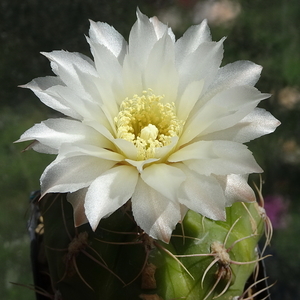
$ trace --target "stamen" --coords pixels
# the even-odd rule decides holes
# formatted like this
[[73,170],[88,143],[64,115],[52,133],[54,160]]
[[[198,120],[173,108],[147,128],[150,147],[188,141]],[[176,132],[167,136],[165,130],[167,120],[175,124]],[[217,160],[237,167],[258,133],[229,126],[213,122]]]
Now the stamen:
[[137,149],[137,160],[144,160],[155,157],[156,148],[167,146],[171,143],[171,138],[181,134],[184,123],[184,121],[178,119],[176,115],[176,108],[174,103],[162,103],[163,96],[155,96],[150,89],[149,91],[144,91],[142,96],[134,95],[132,99],[126,98],[121,104],[119,114],[114,118],[117,130],[117,138],[124,139],[133,143]]

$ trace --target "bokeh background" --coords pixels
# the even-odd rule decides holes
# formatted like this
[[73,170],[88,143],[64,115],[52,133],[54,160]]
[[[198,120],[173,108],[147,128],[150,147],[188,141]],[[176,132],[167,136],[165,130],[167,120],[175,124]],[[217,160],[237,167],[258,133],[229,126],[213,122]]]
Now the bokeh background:
[[[277,280],[277,284],[271,289],[273,300],[290,300],[300,299],[300,248],[299,244],[300,224],[300,81],[300,0],[145,0],[141,1],[129,0],[1,0],[0,5],[0,192],[0,300],[34,300],[34,293],[28,288],[13,285],[12,282],[28,285],[33,284],[30,263],[30,243],[27,228],[27,221],[30,215],[29,208],[29,193],[39,188],[39,178],[43,170],[54,157],[33,152],[21,152],[26,145],[12,144],[23,132],[34,124],[55,115],[55,112],[45,107],[30,91],[16,87],[36,77],[51,75],[51,71],[48,61],[38,52],[64,49],[89,54],[89,49],[84,36],[88,34],[89,20],[109,22],[127,38],[131,27],[136,18],[135,14],[137,5],[148,16],[156,15],[171,26],[178,37],[191,25],[207,18],[212,31],[213,39],[217,40],[226,35],[224,64],[242,59],[254,61],[264,67],[261,79],[257,86],[261,91],[272,93],[272,97],[260,105],[273,113],[282,123],[276,132],[248,144],[265,172],[262,176],[266,209],[273,222],[274,235],[269,252],[274,255],[265,262],[270,284]],[[258,182],[259,177],[252,177],[254,181]]]

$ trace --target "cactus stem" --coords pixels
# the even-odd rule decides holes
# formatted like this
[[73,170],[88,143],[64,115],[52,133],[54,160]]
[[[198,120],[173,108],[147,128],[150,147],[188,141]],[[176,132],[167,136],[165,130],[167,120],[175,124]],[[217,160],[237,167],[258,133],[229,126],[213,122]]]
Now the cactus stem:
[[241,238],[233,242],[231,246],[228,248],[227,247],[227,252],[230,252],[232,249],[237,243],[249,238],[257,236],[260,236],[257,234],[251,234],[251,235]]
[[[94,290],[86,281],[81,274],[78,268],[76,261],[76,257],[81,253],[88,257],[96,263],[108,271],[114,276],[125,286],[125,282],[116,274],[108,267],[106,263],[97,251],[91,247],[88,243],[89,236],[86,231],[78,233],[75,227],[75,235],[73,238],[68,229],[66,220],[64,212],[64,205],[62,200],[61,205],[62,218],[65,229],[70,241],[68,248],[60,249],[53,248],[45,245],[48,249],[56,251],[67,251],[65,258],[65,263],[66,267],[62,278],[57,281],[56,284],[63,281],[70,273],[72,267],[74,268],[79,277],[89,289],[90,288],[93,292]],[[89,249],[98,256],[101,262],[91,255],[85,250],[87,248]],[[57,195],[49,206],[48,209],[51,207],[54,202],[58,197]],[[44,216],[47,211],[47,209],[44,213]]]
[[145,247],[146,256],[142,267],[140,271],[129,283],[125,284],[125,286],[127,286],[133,283],[143,272],[147,264],[149,256],[150,250]]
[[214,299],[218,298],[224,294],[226,292],[230,285],[232,281],[232,271],[228,272],[227,267],[223,267],[222,269],[221,267],[221,274],[219,270],[218,275],[218,279],[211,290],[213,291],[218,284],[221,279],[229,275],[228,281],[222,292],[218,295],[213,298]]
[[85,251],[82,251],[83,253],[84,254],[92,260],[108,271],[120,281],[124,286],[126,285],[124,281],[115,273],[105,264],[105,265],[100,262],[91,255]]
[[[201,286],[203,290],[203,286],[204,280],[205,278],[207,273],[216,262],[218,262],[219,258],[215,258],[209,265],[206,269],[204,273],[203,274],[201,281]],[[209,295],[212,291],[212,289],[210,293],[209,291]]]
[[[213,256],[214,258],[204,271],[201,281],[201,286],[203,289],[205,278],[209,270],[217,263],[218,265],[218,269],[216,274],[217,278],[215,282],[212,287],[203,300],[207,299],[216,288],[218,285],[221,279],[225,279],[227,282],[223,290],[216,296],[212,299],[215,299],[223,295],[228,289],[232,281],[233,274],[230,266],[231,264],[238,265],[243,265],[255,263],[259,261],[264,259],[270,255],[265,256],[252,261],[241,262],[232,260],[229,254],[235,245],[240,242],[246,239],[259,236],[257,233],[249,234],[251,235],[235,240],[226,250],[226,245],[229,237],[233,230],[236,225],[241,218],[242,217],[238,217],[231,226],[226,235],[224,239],[223,243],[216,241],[211,244],[211,253],[201,254],[193,254],[179,255],[175,255],[176,258],[183,257],[194,257]],[[250,215],[253,218],[248,208],[247,211]],[[257,227],[253,230],[257,232]],[[188,236],[184,238],[189,238]]]
[[84,283],[89,288],[94,292],[94,290],[86,281],[81,274],[77,266],[76,259],[74,255],[72,259],[73,265],[77,273],[80,278]]
[[251,225],[252,227],[253,233],[257,233],[258,229],[258,227],[256,226],[258,226],[253,216],[249,210],[244,202],[242,202],[242,204],[244,208],[247,212],[250,218]]
[[170,256],[177,261],[180,265],[187,273],[193,280],[194,278],[192,274],[191,274],[183,264],[177,257],[179,256],[177,255],[172,254],[169,250],[168,250],[162,246],[158,243],[155,242],[155,246],[160,249],[167,253]]
[[[223,244],[226,245],[228,238],[232,231],[234,227],[241,218],[241,217],[237,218],[236,220],[232,225],[228,231],[228,233],[227,233],[224,241]],[[228,252],[232,249],[232,245],[229,249],[230,249]]]
[[222,289],[221,293],[214,297],[212,298],[214,299],[218,298],[224,294],[227,290],[229,287],[232,280],[232,272],[227,269],[229,267],[227,266],[221,266],[217,274],[217,279],[210,291],[207,294],[203,300],[206,300],[215,289],[222,278],[226,278],[228,275],[229,274],[228,282],[227,283],[223,290]]
[[258,194],[258,199],[259,199],[257,208],[258,212],[263,220],[265,224],[264,229],[266,240],[263,248],[261,253],[263,254],[267,246],[270,245],[271,240],[273,235],[273,227],[271,221],[267,215],[264,206],[264,199],[262,193],[262,186],[261,182],[260,185],[259,189],[255,183],[254,184],[255,188]]
[[120,232],[112,231],[107,229],[101,228],[102,229],[109,232],[119,234],[137,235],[138,236],[138,240],[130,242],[131,241],[125,242],[119,242],[107,241],[96,238],[94,239],[102,243],[117,245],[132,245],[143,244],[143,245],[145,249],[145,255],[146,253],[145,259],[143,265],[138,273],[132,280],[127,283],[122,282],[124,285],[124,287],[128,286],[134,282],[136,280],[142,275],[146,268],[148,261],[150,251],[156,246],[155,243],[152,238],[142,231],[138,232]]
[[259,261],[263,260],[268,257],[273,256],[271,255],[267,255],[265,256],[260,258],[252,261],[242,262],[231,261],[231,264],[242,265],[244,265],[253,263],[257,263]]

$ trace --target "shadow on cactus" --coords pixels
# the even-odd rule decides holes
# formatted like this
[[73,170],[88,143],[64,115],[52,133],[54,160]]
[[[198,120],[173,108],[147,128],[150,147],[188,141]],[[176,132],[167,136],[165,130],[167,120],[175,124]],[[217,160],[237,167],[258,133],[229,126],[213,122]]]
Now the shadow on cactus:
[[[41,271],[49,279],[36,289],[37,299],[99,299],[103,300],[118,299],[170,300],[181,299],[208,299],[233,300],[268,299],[265,275],[259,275],[259,262],[266,257],[259,257],[257,244],[264,231],[266,216],[262,212],[263,208],[257,203],[236,203],[227,210],[227,222],[213,221],[192,211],[188,212],[183,222],[176,227],[169,244],[152,239],[137,226],[131,214],[131,209],[129,204],[122,207],[108,218],[103,219],[95,232],[87,224],[74,228],[73,209],[66,199],[66,194],[48,194],[39,203],[43,219],[43,231],[39,232],[42,224],[38,224],[37,238],[41,240],[39,252],[45,253],[48,268]],[[266,237],[266,243],[270,242],[270,237]]]

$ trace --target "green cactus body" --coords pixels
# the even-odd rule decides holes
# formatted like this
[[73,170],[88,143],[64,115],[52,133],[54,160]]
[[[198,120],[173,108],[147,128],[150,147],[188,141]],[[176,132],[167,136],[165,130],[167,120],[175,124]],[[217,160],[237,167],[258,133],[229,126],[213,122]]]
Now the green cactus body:
[[[44,231],[43,238],[54,295],[54,299],[127,300],[142,299],[146,300],[201,299],[213,299],[219,295],[218,299],[223,300],[236,298],[242,294],[247,280],[255,268],[255,263],[240,264],[237,262],[249,262],[258,260],[256,249],[258,241],[263,233],[264,223],[257,203],[246,204],[237,202],[227,210],[227,222],[209,220],[192,211],[188,212],[182,224],[178,224],[173,234],[169,244],[154,240],[142,232],[135,223],[130,213],[130,207],[122,207],[108,218],[101,221],[97,231],[93,232],[87,224],[74,228],[72,207],[66,200],[66,194],[48,194],[40,202],[44,223]],[[227,259],[227,263],[222,262],[223,256]],[[223,253],[213,252],[217,249]]]

